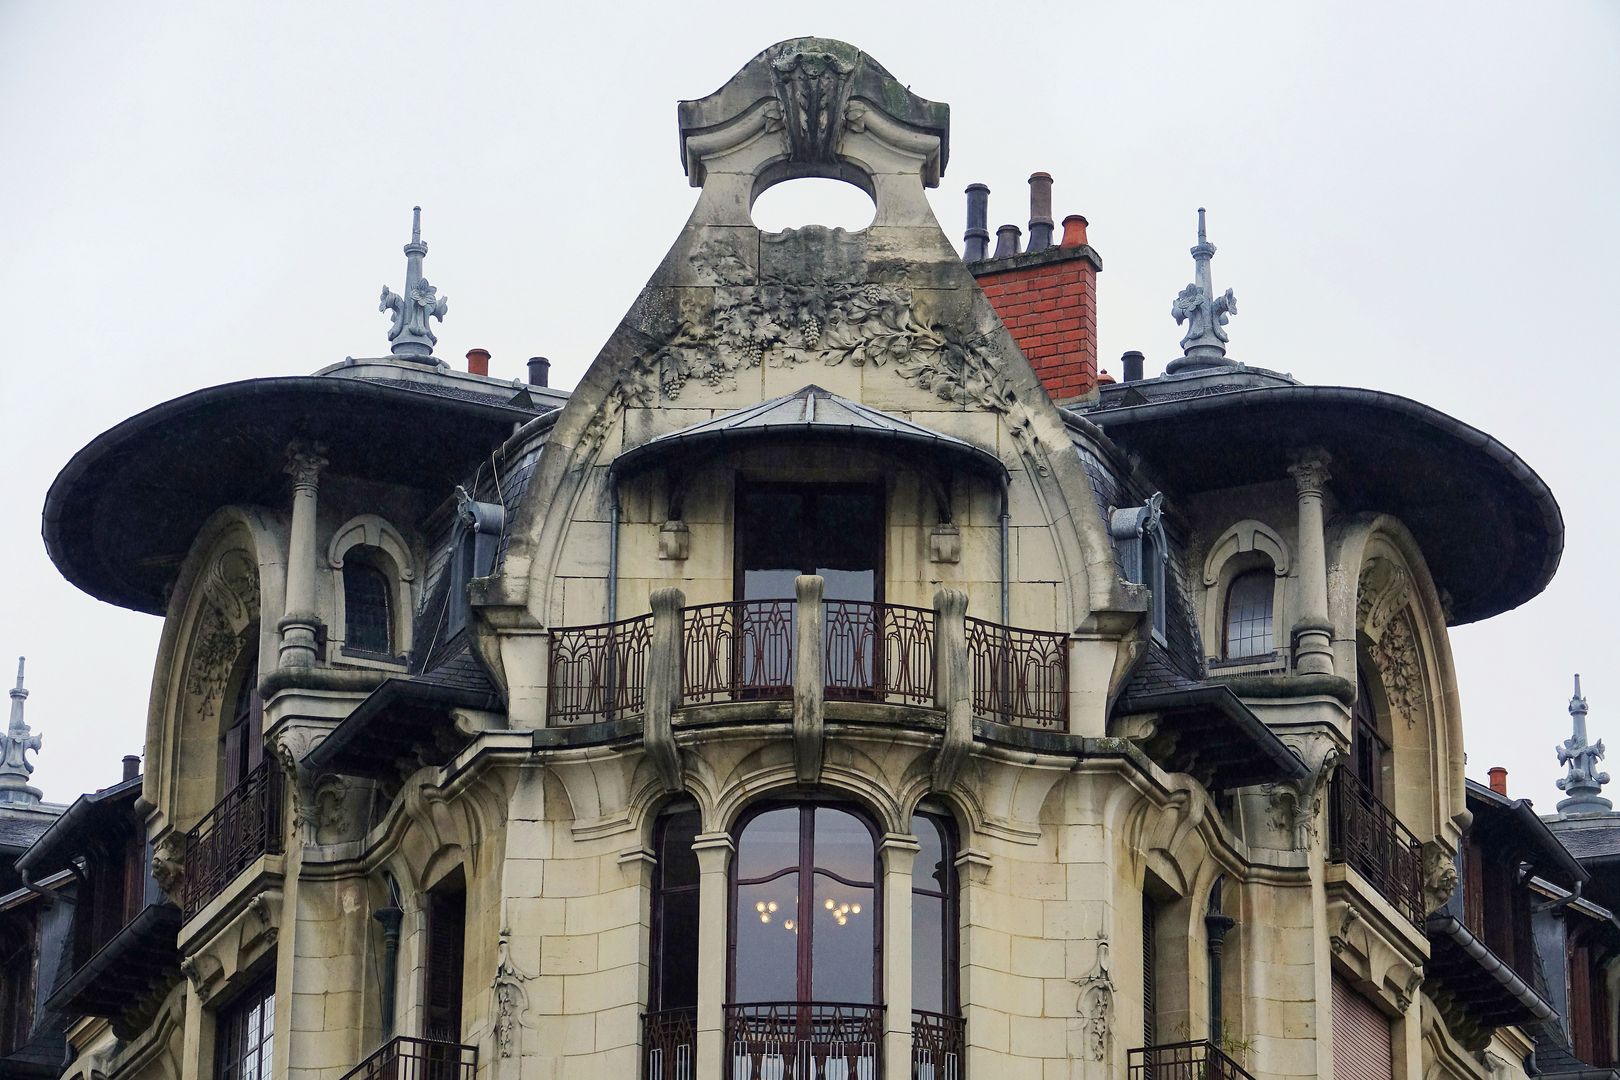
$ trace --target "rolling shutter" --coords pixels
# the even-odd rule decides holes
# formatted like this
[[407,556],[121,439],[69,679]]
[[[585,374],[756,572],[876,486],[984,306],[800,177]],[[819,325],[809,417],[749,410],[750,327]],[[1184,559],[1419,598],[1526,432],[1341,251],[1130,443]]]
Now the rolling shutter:
[[1393,1080],[1392,1033],[1390,1022],[1370,1001],[1351,987],[1347,981],[1336,975],[1333,979],[1333,1013],[1332,1022],[1333,1080]]

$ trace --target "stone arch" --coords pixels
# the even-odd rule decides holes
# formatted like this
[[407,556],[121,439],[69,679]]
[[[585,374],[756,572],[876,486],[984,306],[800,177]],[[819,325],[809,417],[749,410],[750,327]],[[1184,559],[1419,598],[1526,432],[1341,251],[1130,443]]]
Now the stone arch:
[[373,563],[385,563],[378,568],[386,573],[392,588],[391,635],[395,655],[408,655],[412,644],[410,640],[418,598],[416,560],[402,535],[386,519],[374,514],[360,514],[351,518],[334,531],[327,548],[327,564],[334,573],[330,626],[337,630],[346,627],[345,591],[341,577],[346,554],[361,546],[381,553],[382,559],[372,556]]
[[241,657],[250,649],[258,653],[258,669],[239,676],[260,678],[275,666],[278,642],[275,625],[283,608],[286,534],[282,521],[260,510],[230,507],[217,511],[201,529],[177,575],[158,648],[148,712],[143,799],[156,808],[154,836],[171,828],[186,828],[215,803],[219,768],[216,740],[196,737],[199,727],[220,722],[220,710]]
[[1460,703],[1443,602],[1418,546],[1405,526],[1389,515],[1359,515],[1330,529],[1330,615],[1335,628],[1336,668],[1353,681],[1363,662],[1377,671],[1379,702],[1394,740],[1395,810],[1421,838],[1439,837],[1448,850],[1454,850],[1466,819],[1464,749]]
[[1274,577],[1272,616],[1274,650],[1280,653],[1287,645],[1287,629],[1293,623],[1288,604],[1287,580],[1292,568],[1291,550],[1278,532],[1258,520],[1246,519],[1229,527],[1210,545],[1203,563],[1202,582],[1204,589],[1203,636],[1211,656],[1224,656],[1225,609],[1228,591],[1238,574],[1269,567]]

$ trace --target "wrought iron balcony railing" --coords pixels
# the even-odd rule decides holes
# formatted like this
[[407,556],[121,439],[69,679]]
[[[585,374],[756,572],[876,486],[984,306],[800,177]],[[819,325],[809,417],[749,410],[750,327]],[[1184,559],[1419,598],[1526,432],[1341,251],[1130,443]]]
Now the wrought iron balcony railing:
[[912,1080],[963,1080],[965,1060],[965,1020],[960,1017],[914,1009],[913,1015],[912,1060]]
[[693,1007],[643,1014],[643,1080],[695,1080],[696,1011]]
[[364,1061],[343,1076],[341,1080],[473,1080],[476,1071],[478,1052],[476,1047],[445,1041],[398,1036],[385,1043]]
[[1351,770],[1341,767],[1335,771],[1331,782],[1329,812],[1329,859],[1352,867],[1419,929],[1425,926],[1425,914],[1422,891],[1422,844]]
[[1212,1043],[1203,1040],[1130,1049],[1128,1053],[1129,1080],[1253,1080],[1250,1074]]
[[726,1074],[729,1080],[877,1080],[882,1075],[883,1007],[874,1005],[816,1002],[765,1002],[725,1006],[725,1036]]
[[[827,699],[936,707],[940,657],[953,648],[966,653],[973,715],[1012,726],[1067,730],[1068,686],[1067,635],[1018,628],[967,618],[964,640],[941,641],[935,610],[896,604],[836,600],[823,602],[810,616],[820,620],[823,649],[822,685]],[[681,608],[676,643],[679,680],[676,708],[727,702],[792,699],[800,614],[798,600],[783,599],[722,602]],[[551,632],[548,717],[554,727],[641,716],[646,706],[648,678],[656,651],[653,615],[644,615],[614,623],[558,628]]]
[[262,855],[281,853],[283,841],[283,775],[269,760],[253,770],[188,832],[184,862],[184,917],[191,918],[224,890],[233,879]]

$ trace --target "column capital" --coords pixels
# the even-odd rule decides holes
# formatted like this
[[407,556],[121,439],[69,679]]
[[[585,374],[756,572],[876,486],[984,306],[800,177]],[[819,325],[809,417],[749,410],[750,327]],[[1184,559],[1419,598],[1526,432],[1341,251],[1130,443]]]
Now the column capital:
[[722,873],[726,871],[735,848],[735,844],[729,833],[702,833],[694,837],[692,849],[699,862],[700,873]]
[[1313,495],[1320,495],[1331,475],[1328,468],[1331,458],[1325,450],[1317,449],[1308,449],[1294,454],[1294,462],[1288,467],[1288,471],[1295,481],[1298,494],[1302,496]]
[[884,833],[879,840],[878,846],[880,858],[885,872],[909,875],[916,856],[921,850],[920,842],[912,835],[907,833]]
[[291,442],[287,447],[284,471],[293,478],[294,488],[311,487],[317,486],[319,474],[330,462],[324,456],[325,448],[321,443],[301,441]]

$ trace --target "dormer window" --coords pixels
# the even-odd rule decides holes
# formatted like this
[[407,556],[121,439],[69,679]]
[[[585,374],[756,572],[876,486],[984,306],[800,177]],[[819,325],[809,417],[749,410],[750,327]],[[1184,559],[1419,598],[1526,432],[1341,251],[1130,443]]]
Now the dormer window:
[[372,549],[357,547],[347,552],[342,571],[344,598],[344,643],[347,649],[381,655],[393,655],[391,593],[392,586],[388,575],[371,555]]
[[1168,550],[1162,527],[1162,493],[1155,493],[1140,506],[1114,510],[1110,517],[1110,533],[1119,554],[1122,570],[1127,580],[1147,587],[1150,592],[1151,623],[1155,640],[1163,644],[1165,640],[1167,620],[1166,569]]
[[1236,659],[1266,656],[1273,652],[1273,605],[1275,573],[1268,569],[1253,569],[1239,574],[1231,582],[1227,591],[1223,623],[1223,659]]
[[451,576],[447,624],[448,633],[453,634],[465,627],[470,613],[469,585],[474,578],[486,577],[493,573],[504,523],[505,509],[501,503],[487,503],[474,500],[464,488],[457,487],[457,523],[449,572]]

